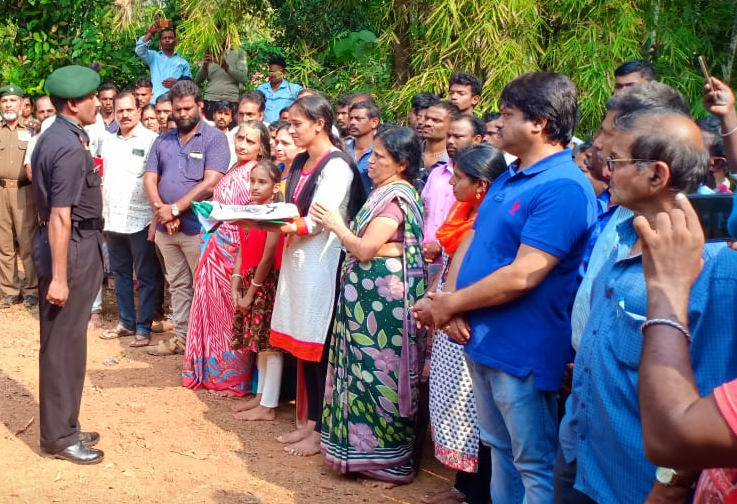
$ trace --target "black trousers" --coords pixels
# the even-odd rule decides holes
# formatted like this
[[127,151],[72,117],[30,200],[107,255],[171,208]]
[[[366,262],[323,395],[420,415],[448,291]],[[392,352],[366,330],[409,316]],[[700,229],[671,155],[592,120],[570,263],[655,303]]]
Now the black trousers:
[[487,504],[491,502],[490,492],[491,470],[491,448],[479,441],[479,456],[478,469],[476,473],[469,473],[461,471],[457,471],[454,487],[465,495],[466,497],[464,502],[468,504]]
[[51,252],[49,247],[48,228],[44,227],[39,229],[33,244],[33,259],[39,279],[40,353],[39,358],[40,448],[47,452],[54,453],[78,442],[80,405],[86,369],[87,335],[87,323],[93,302],[103,278],[103,266],[101,250],[102,236],[99,231],[73,229],[68,247],[67,278],[69,289],[68,299],[63,308],[50,304],[46,299],[52,278]]
[[329,325],[320,361],[318,362],[307,361],[303,360],[303,375],[307,397],[308,411],[308,420],[315,421],[315,432],[321,433],[323,407],[327,375],[328,362],[330,349],[332,342],[333,328],[341,287],[340,277],[342,269],[342,264],[345,258],[345,252],[341,252],[335,280],[336,284],[334,301],[332,306],[331,321]]
[[329,351],[331,342],[331,336],[329,336],[323,347],[323,353],[319,362],[307,361],[303,360],[303,375],[307,397],[308,411],[308,419],[316,422],[314,431],[321,432],[323,405],[327,373]]

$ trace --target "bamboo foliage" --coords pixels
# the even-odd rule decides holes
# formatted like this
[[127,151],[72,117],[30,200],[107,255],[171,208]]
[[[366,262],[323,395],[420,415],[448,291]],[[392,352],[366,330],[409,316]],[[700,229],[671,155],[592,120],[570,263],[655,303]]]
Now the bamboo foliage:
[[734,20],[731,32],[729,48],[727,55],[727,61],[725,65],[725,71],[724,75],[727,80],[731,79],[735,55],[737,52],[737,9],[735,9],[734,16]]
[[649,26],[657,23],[657,36],[650,56],[655,63],[660,80],[684,92],[689,97],[696,116],[705,114],[701,101],[701,91],[703,80],[696,58],[700,54],[705,55],[713,75],[735,85],[727,68],[729,55],[734,53],[730,48],[729,35],[737,14],[737,5],[736,1],[702,0],[684,2],[680,0],[659,0],[656,20],[651,18],[646,20]]
[[614,85],[613,71],[619,63],[628,59],[641,57],[639,51],[641,44],[639,38],[645,25],[641,10],[632,4],[618,3],[615,8],[611,2],[581,2],[573,0],[565,11],[557,5],[553,11],[546,11],[545,16],[549,21],[549,31],[546,37],[546,50],[541,53],[540,67],[548,71],[561,72],[572,77],[578,87],[581,106],[581,128],[579,134],[584,136],[595,128],[604,111],[604,107]]
[[[729,81],[737,44],[737,2],[716,0],[449,0],[427,1],[413,0],[415,13],[410,30],[415,35],[410,41],[411,73],[406,83],[389,96],[390,108],[400,115],[405,113],[412,95],[419,91],[431,91],[445,96],[449,74],[455,71],[469,71],[485,80],[480,109],[487,110],[495,108],[502,88],[508,81],[524,72],[539,70],[561,72],[572,77],[579,89],[582,117],[580,135],[585,136],[596,128],[613,86],[613,70],[624,60],[643,57],[653,61],[662,80],[687,94],[699,115],[703,113],[700,103],[701,77],[695,62],[695,54],[704,53],[713,65],[715,75]],[[390,25],[384,37],[398,38],[396,25]],[[394,4],[405,4],[406,0],[394,0]]]
[[[404,117],[413,94],[428,90],[445,97],[449,75],[456,70],[474,73],[484,80],[480,110],[495,109],[503,85],[524,72],[540,70],[561,72],[570,76],[579,88],[582,116],[581,137],[594,131],[613,86],[613,70],[624,60],[643,57],[653,61],[663,81],[685,92],[699,111],[701,79],[694,55],[705,54],[715,76],[730,80],[737,48],[737,0],[323,0],[307,4],[302,0],[116,0],[120,20],[141,24],[140,11],[150,17],[152,10],[177,8],[183,22],[180,26],[180,52],[199,55],[205,48],[216,54],[225,45],[238,45],[245,40],[291,41],[284,51],[305,83],[320,86],[330,95],[360,89],[373,92],[381,99],[390,117]],[[325,27],[325,19],[351,15],[351,19],[335,19],[334,26],[354,26],[359,20],[380,37],[381,55],[362,70],[358,64],[343,70],[318,56],[335,34],[322,33],[317,27]],[[306,10],[295,28],[301,36],[284,37],[284,26],[278,26],[286,12],[299,12],[302,4]],[[388,73],[394,71],[393,87]],[[375,82],[376,88],[364,89]]]
[[169,16],[173,14],[182,21],[177,25],[177,35],[179,40],[178,51],[184,54],[201,56],[206,49],[217,59],[224,49],[241,46],[242,42],[263,39],[272,39],[272,28],[269,23],[273,10],[268,0],[209,0],[205,3],[201,0],[181,0],[177,2],[161,0],[156,1],[144,0],[116,0],[114,4],[115,9],[114,26],[117,30],[129,31],[134,34],[148,27],[156,16]]
[[412,41],[411,50],[412,57],[411,64],[413,76],[390,96],[389,108],[400,115],[405,114],[412,95],[419,90],[431,91],[443,96],[447,91],[447,84],[450,74],[455,71],[467,71],[480,76],[486,83],[481,101],[487,106],[495,104],[501,84],[524,72],[537,69],[536,61],[541,51],[538,35],[544,23],[534,2],[519,0],[481,2],[477,0],[446,0],[439,3],[418,8],[415,13],[426,12],[424,16],[418,14],[415,22],[419,32]]

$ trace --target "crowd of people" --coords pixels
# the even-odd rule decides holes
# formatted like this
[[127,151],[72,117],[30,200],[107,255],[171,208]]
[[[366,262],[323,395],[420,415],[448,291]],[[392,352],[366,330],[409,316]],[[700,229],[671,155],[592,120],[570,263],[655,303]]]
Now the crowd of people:
[[[274,421],[283,387],[296,389],[296,429],[277,437],[287,455],[320,456],[339,473],[359,474],[368,486],[384,488],[411,483],[418,472],[427,433],[431,433],[436,459],[457,472],[453,486],[420,497],[424,503],[515,504],[519,503],[728,502],[736,498],[737,472],[727,468],[737,460],[737,398],[732,301],[737,294],[737,256],[725,242],[705,242],[699,219],[684,194],[730,193],[737,164],[737,115],[733,90],[714,77],[704,83],[703,105],[710,115],[696,123],[685,95],[658,81],[650,62],[630,59],[614,70],[616,84],[597,132],[584,142],[574,137],[579,117],[576,84],[560,73],[530,72],[510,81],[499,96],[500,109],[480,115],[482,80],[463,71],[451,74],[445,99],[427,91],[414,95],[407,124],[382,123],[380,106],[368,92],[332,97],[285,80],[286,61],[278,55],[269,60],[268,82],[242,93],[248,71],[243,50],[206,53],[193,80],[189,63],[175,51],[176,34],[166,20],[158,20],[136,43],[135,52],[151,70],[122,91],[86,67],[68,66],[51,74],[33,112],[23,107],[23,90],[11,84],[0,88],[0,286],[3,306],[40,304],[41,342],[40,366],[41,448],[45,455],[85,464],[102,461],[98,433],[80,431],[78,418],[84,372],[85,323],[99,324],[103,262],[114,277],[118,322],[98,335],[104,339],[131,338],[128,344],[160,357],[181,355],[183,386],[231,399],[232,413],[242,421]],[[209,201],[229,205],[295,204],[300,216],[278,223],[240,220],[204,230],[192,203]],[[285,382],[287,366],[296,366],[297,384]],[[171,334],[152,345],[153,332]],[[160,51],[149,48],[158,33]]]

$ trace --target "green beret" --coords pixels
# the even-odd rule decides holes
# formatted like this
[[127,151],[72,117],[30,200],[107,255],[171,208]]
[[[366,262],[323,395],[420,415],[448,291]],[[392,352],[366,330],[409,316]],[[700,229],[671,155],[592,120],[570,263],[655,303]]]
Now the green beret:
[[0,97],[11,95],[22,97],[24,96],[24,92],[20,87],[12,85],[7,85],[0,88]]
[[55,70],[46,80],[45,87],[48,93],[52,96],[65,99],[72,99],[84,97],[96,91],[100,83],[100,76],[93,70],[86,67],[75,65],[70,65]]

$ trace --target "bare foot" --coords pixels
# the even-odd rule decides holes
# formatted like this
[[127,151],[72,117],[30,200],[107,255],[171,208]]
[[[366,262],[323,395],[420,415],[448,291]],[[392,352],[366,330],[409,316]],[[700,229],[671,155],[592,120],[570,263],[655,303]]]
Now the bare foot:
[[387,489],[395,488],[398,484],[378,480],[372,479],[366,479],[362,481],[363,485],[370,488]]
[[285,444],[293,444],[303,440],[304,439],[309,436],[311,432],[314,432],[315,425],[315,421],[309,421],[306,423],[299,427],[295,430],[289,433],[277,436],[276,440],[280,443]]
[[314,426],[312,432],[302,440],[296,443],[284,447],[283,450],[292,455],[307,457],[319,454],[321,453],[320,444],[320,434],[314,431]]
[[248,399],[235,405],[231,406],[231,410],[236,413],[246,411],[254,408],[260,404],[261,398],[261,394],[257,394],[252,396]]
[[246,421],[275,421],[275,409],[259,405],[254,408],[234,414],[235,418]]
[[422,497],[421,502],[427,504],[440,504],[447,501],[452,499],[454,501],[459,502],[463,502],[465,499],[465,495],[459,491],[455,487],[451,487],[451,488],[443,491],[428,493]]
[[239,396],[235,393],[233,391],[227,390],[215,390],[209,389],[208,392],[212,395],[219,398],[238,398]]
[[98,329],[102,328],[103,321],[102,314],[98,313],[92,313],[89,320],[88,325],[88,329]]

